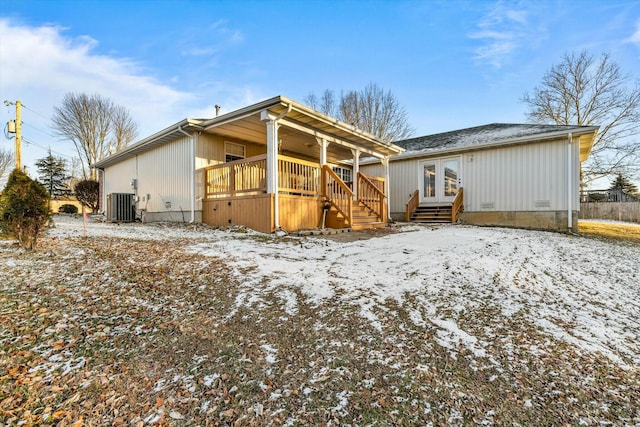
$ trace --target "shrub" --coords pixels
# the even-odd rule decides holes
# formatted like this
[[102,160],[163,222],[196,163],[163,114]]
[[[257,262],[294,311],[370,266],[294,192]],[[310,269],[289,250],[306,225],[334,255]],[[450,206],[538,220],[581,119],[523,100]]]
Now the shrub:
[[96,213],[98,209],[99,193],[99,185],[98,181],[89,179],[87,180],[79,181],[74,188],[77,200],[83,205],[91,209],[92,213]]
[[63,204],[58,208],[59,213],[75,214],[78,213],[78,207],[72,204]]
[[31,250],[35,247],[38,237],[51,218],[49,203],[50,196],[45,187],[40,183],[32,179],[19,169],[15,169],[10,175],[0,198],[0,228],[3,234],[16,239],[23,248]]

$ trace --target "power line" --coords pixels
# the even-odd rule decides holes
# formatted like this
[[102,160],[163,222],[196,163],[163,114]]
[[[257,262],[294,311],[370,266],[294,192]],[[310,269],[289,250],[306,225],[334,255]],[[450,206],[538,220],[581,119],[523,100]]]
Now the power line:
[[45,147],[29,139],[23,137],[23,140],[27,143],[34,146],[47,151],[51,151],[51,153],[54,153],[58,155],[66,158],[72,160],[75,158],[73,157],[68,155],[51,149],[50,147]]
[[22,104],[22,107],[30,111],[43,118],[47,120],[50,120],[50,118],[45,116],[42,114],[34,110],[29,107]]
[[37,127],[32,125],[28,123],[23,121],[22,123],[23,125],[31,128],[38,131],[51,137],[56,138],[57,136],[50,133]]

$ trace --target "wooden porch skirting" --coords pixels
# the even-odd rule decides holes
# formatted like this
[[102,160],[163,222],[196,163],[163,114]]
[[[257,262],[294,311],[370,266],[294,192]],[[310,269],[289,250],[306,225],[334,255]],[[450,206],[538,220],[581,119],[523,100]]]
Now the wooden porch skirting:
[[[260,232],[269,233],[276,231],[274,216],[274,194],[258,194],[249,196],[226,197],[203,200],[202,221],[208,225],[221,226],[242,225]],[[290,232],[307,229],[314,229],[321,226],[323,201],[320,197],[301,196],[285,194],[278,194],[280,227],[285,231]]]

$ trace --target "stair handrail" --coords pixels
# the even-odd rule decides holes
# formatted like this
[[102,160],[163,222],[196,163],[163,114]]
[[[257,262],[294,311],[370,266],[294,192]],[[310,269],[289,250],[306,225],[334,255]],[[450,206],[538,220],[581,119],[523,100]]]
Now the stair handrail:
[[[365,174],[358,172],[358,200],[383,222],[386,218],[385,211],[386,204],[385,202],[386,196],[383,191],[378,188]],[[369,203],[367,202],[369,198],[364,196],[368,193],[373,193],[376,200],[380,207],[377,209]]]
[[459,214],[464,210],[463,199],[463,189],[464,188],[460,187],[453,201],[452,206],[452,223],[456,223],[458,219]]
[[410,196],[410,197],[406,204],[405,221],[408,222],[411,220],[411,216],[415,210],[416,210],[419,205],[419,190],[415,190]]
[[[345,222],[350,226],[352,225],[353,199],[354,193],[340,177],[327,165],[322,165],[322,192],[325,199],[345,218]],[[337,189],[333,184],[334,182],[337,186]]]

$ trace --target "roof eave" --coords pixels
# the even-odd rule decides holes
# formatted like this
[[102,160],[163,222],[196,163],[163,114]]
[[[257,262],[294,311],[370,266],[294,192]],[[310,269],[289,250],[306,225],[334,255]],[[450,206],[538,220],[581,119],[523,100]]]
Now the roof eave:
[[511,145],[516,145],[530,142],[555,139],[559,137],[567,135],[571,132],[573,136],[579,136],[593,133],[594,139],[599,126],[582,126],[575,129],[571,129],[527,136],[507,139],[480,144],[453,147],[449,148],[406,152],[390,157],[390,161],[397,161],[428,156],[430,157],[439,155],[460,153]]
[[173,135],[178,136],[184,136],[180,129],[186,132],[201,129],[200,124],[203,120],[186,118],[160,131],[129,146],[124,149],[113,154],[99,161],[92,165],[93,168],[101,169],[123,160],[141,152],[147,151],[162,141]]

